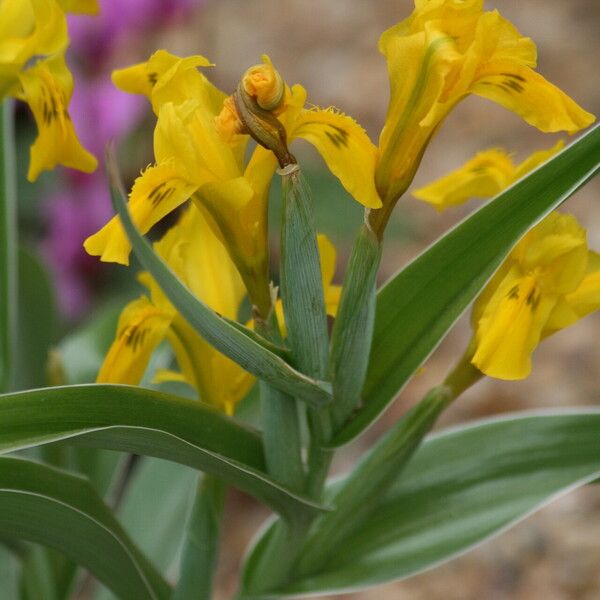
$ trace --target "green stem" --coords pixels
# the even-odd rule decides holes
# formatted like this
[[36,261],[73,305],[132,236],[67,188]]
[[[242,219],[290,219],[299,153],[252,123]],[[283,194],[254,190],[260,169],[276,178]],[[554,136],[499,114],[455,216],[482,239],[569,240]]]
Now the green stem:
[[214,575],[216,570],[218,555],[220,527],[225,497],[226,485],[219,479],[209,475],[204,475],[199,482],[194,503],[187,527],[186,538],[181,561],[181,570],[179,580],[172,596],[173,600],[210,600],[212,596]]
[[[304,488],[305,480],[301,443],[300,424],[297,404],[294,398],[274,388],[264,381],[260,381],[259,385],[264,447],[268,472],[273,478],[290,489],[301,492]],[[270,341],[280,342],[277,321],[273,311],[268,324],[258,318],[254,320],[257,332]]]
[[10,391],[14,384],[14,361],[16,356],[17,292],[17,215],[16,192],[13,103],[9,100],[5,100],[2,106],[2,117],[0,121],[0,168],[1,172],[0,193],[0,392]]
[[343,425],[360,403],[362,389],[367,371],[374,323],[375,307],[376,277],[381,257],[382,246],[367,224],[364,224],[354,244],[346,272],[339,306],[332,334],[330,368],[332,374],[334,400],[332,406],[333,427],[336,431]]
[[319,518],[314,527],[315,534],[308,539],[302,551],[298,571],[308,575],[329,559],[351,531],[356,531],[357,525],[369,516],[373,506],[372,498],[381,496],[397,478],[399,471],[407,464],[426,434],[430,431],[441,412],[447,407],[454,398],[451,388],[441,385],[431,390],[420,403],[407,412],[404,416],[366,455],[345,480],[331,500],[334,510]]

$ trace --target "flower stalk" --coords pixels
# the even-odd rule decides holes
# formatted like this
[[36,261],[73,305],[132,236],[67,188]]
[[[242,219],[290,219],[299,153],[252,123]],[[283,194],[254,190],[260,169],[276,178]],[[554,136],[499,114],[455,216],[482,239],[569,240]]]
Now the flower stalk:
[[14,112],[13,102],[7,98],[2,104],[2,113],[0,121],[0,167],[1,171],[0,194],[0,392],[11,391],[14,378],[14,360],[16,353],[17,331],[16,331],[18,303],[17,234],[17,199],[15,171],[14,126]]

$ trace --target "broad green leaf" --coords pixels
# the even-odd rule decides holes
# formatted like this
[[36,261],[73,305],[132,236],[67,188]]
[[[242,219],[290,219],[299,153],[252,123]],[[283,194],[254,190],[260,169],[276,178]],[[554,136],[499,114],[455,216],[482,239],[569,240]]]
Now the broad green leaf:
[[3,457],[0,461],[0,536],[10,539],[33,541],[57,549],[73,560],[86,567],[101,581],[121,597],[154,600],[168,599],[170,593],[169,586],[129,539],[110,511],[87,481],[77,476],[37,463],[22,459]]
[[346,443],[362,432],[381,414],[412,375],[440,342],[450,328],[482,288],[512,248],[529,229],[563,202],[597,173],[600,167],[600,126],[597,126],[536,170],[503,192],[450,231],[391,279],[378,293],[375,326],[369,369],[363,393],[364,406],[338,434],[335,440],[336,445]]
[[291,519],[321,510],[318,506],[272,481],[264,471],[264,459],[262,443],[258,435],[230,418],[199,402],[131,386],[91,384],[48,388],[0,396],[0,454],[24,448],[62,440],[89,446],[137,453],[166,459],[217,475],[237,487],[255,496],[281,514]]
[[17,347],[18,291],[17,223],[16,173],[14,131],[14,107],[11,99],[2,101],[0,120],[0,392],[12,389],[15,369],[14,361]]
[[[150,457],[142,457],[130,477],[116,513],[119,521],[135,543],[161,572],[169,575],[173,574],[180,552],[186,524],[198,478],[197,472],[185,466]],[[107,590],[99,590],[94,600],[114,600],[114,596]]]
[[[153,250],[148,242],[138,231],[132,221],[127,209],[122,189],[114,182],[111,192],[114,206],[119,216],[136,255],[145,269],[149,271],[181,315],[200,333],[204,339],[225,355],[256,376],[284,392],[312,404],[321,405],[328,403],[331,398],[329,383],[314,380],[295,370],[273,351],[274,346],[250,330],[223,318],[192,294],[167,265]],[[114,181],[117,177],[115,164],[108,166]]]
[[226,491],[226,487],[220,479],[206,475],[199,484],[190,516],[186,528],[185,544],[183,548],[179,577],[173,593],[172,600],[196,600],[200,598],[212,598],[213,585],[218,562],[221,527]]
[[[329,594],[355,590],[406,577],[433,567],[469,550],[474,546],[504,531],[557,497],[598,478],[600,471],[600,410],[591,408],[558,412],[521,413],[478,422],[446,431],[428,438],[385,495],[373,498],[374,507],[370,518],[345,539],[317,568],[302,574],[277,596]],[[262,538],[253,552],[258,554],[264,543]],[[334,483],[331,488],[332,494],[340,483]],[[248,565],[257,559],[251,555]]]

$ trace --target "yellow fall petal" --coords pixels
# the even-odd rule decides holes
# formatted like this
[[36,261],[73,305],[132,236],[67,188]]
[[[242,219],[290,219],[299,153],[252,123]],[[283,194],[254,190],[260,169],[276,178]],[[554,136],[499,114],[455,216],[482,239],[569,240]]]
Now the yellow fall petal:
[[509,273],[486,307],[478,323],[475,340],[477,345],[471,362],[480,370],[489,376],[507,380],[521,379],[527,377],[531,370],[531,354],[539,342],[545,324],[551,311],[556,303],[557,297],[543,294],[536,285],[535,279],[530,276],[519,278]]
[[[137,178],[131,191],[128,206],[132,220],[142,233],[146,233],[151,227],[181,204],[190,198],[196,189],[194,185],[178,177],[178,173],[172,163],[162,163],[148,168]],[[121,224],[119,217],[115,216],[99,231],[85,240],[84,246],[89,255],[100,256],[101,261],[128,265],[131,245]]]
[[313,144],[325,161],[329,169],[340,181],[346,190],[359,202],[369,208],[380,208],[381,200],[377,192],[373,176],[378,151],[361,126],[351,118],[330,108],[325,110],[319,109],[303,110],[295,120],[291,133],[291,138],[300,137]]
[[441,212],[451,206],[459,205],[473,198],[488,198],[497,194],[530,171],[547,160],[564,147],[562,139],[550,148],[535,152],[515,167],[510,155],[500,148],[493,148],[480,152],[459,168],[423,187],[413,191],[413,195],[418,199],[429,203]]
[[38,135],[30,151],[30,164],[27,177],[33,182],[43,170],[51,169],[59,164],[86,172],[93,172],[97,166],[96,158],[85,150],[78,140],[68,112],[68,103],[72,90],[72,78],[67,68],[63,57],[59,55],[47,60],[39,61],[19,75],[25,99],[30,106],[38,128]]
[[451,206],[457,206],[473,198],[488,198],[497,194],[511,183],[514,170],[514,166],[510,157],[504,150],[493,148],[479,153],[459,168],[436,180],[428,185],[413,191],[413,195],[418,199],[429,203],[441,212]]
[[531,125],[544,132],[565,131],[572,134],[588,126],[595,121],[595,116],[586,111],[562,91],[530,68],[514,64],[507,61],[493,64],[488,66],[471,88],[472,92],[495,102],[514,112]]
[[120,316],[115,339],[106,356],[96,379],[97,383],[107,383],[138,384],[143,376],[153,351],[164,338],[174,315],[174,311],[169,312],[155,308],[146,297],[142,296],[125,307]]

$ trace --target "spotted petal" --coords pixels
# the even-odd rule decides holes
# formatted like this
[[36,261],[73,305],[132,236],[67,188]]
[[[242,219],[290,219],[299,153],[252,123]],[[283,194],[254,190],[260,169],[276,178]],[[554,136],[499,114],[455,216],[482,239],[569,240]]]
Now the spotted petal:
[[[180,178],[172,162],[168,162],[149,167],[136,180],[131,192],[128,207],[133,220],[142,233],[146,233],[156,223],[188,199],[196,191],[196,186]],[[125,265],[129,265],[129,255],[131,251],[131,245],[120,222],[119,217],[115,216],[99,231],[85,240],[84,247],[89,254],[100,257],[103,262],[114,262]]]

